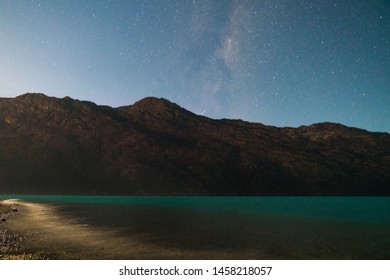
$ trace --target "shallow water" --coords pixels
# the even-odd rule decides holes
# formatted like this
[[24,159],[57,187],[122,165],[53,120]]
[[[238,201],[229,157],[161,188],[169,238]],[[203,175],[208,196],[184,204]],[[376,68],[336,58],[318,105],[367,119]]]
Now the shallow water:
[[390,259],[390,197],[113,197],[79,196],[0,196],[0,199],[18,199],[22,214],[11,222],[10,227],[27,235],[30,247],[36,250],[50,249],[64,258],[99,259]]

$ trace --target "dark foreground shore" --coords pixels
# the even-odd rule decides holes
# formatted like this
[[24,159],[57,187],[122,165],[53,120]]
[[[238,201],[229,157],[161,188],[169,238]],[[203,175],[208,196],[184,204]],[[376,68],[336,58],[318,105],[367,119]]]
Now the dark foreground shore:
[[48,251],[36,251],[28,248],[27,244],[28,240],[20,233],[9,230],[8,225],[10,222],[20,214],[19,206],[16,204],[10,204],[0,201],[0,260],[38,260],[55,259],[59,259],[56,255]]

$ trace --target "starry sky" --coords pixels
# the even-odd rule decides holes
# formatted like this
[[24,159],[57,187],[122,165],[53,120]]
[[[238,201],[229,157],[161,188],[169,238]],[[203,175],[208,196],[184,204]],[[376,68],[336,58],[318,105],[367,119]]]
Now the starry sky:
[[241,119],[276,126],[297,126],[326,121],[336,122],[373,131],[390,132],[390,0],[362,0],[239,0],[141,0],[90,0],[78,1],[0,0],[0,96],[11,97],[28,92],[41,92],[51,96],[63,97],[67,96],[114,107],[131,104],[147,96],[164,97],[195,113],[218,119],[223,118]]

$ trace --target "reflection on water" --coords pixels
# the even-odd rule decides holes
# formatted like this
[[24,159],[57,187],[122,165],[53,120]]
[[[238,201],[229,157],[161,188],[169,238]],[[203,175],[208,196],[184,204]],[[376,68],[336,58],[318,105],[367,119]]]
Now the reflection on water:
[[389,199],[371,202],[373,206],[354,202],[348,206],[347,199],[341,203],[319,201],[303,206],[304,200],[292,202],[286,206],[286,198],[280,198],[278,203],[269,204],[268,198],[245,198],[181,198],[172,198],[128,200],[120,203],[102,202],[104,200],[87,201],[46,199],[38,202],[31,200],[20,200],[22,214],[12,223],[12,229],[26,233],[33,248],[49,248],[67,258],[98,259],[390,259],[390,234]]

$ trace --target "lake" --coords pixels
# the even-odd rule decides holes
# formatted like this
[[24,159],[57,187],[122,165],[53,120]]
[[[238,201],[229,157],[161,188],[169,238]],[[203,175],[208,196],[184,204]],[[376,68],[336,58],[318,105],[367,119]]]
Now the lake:
[[70,196],[0,196],[0,199],[17,199],[21,214],[9,221],[9,226],[12,230],[22,232],[27,238],[30,249],[39,250],[48,248],[63,258],[79,259],[390,259],[390,197],[197,197],[168,197]]

